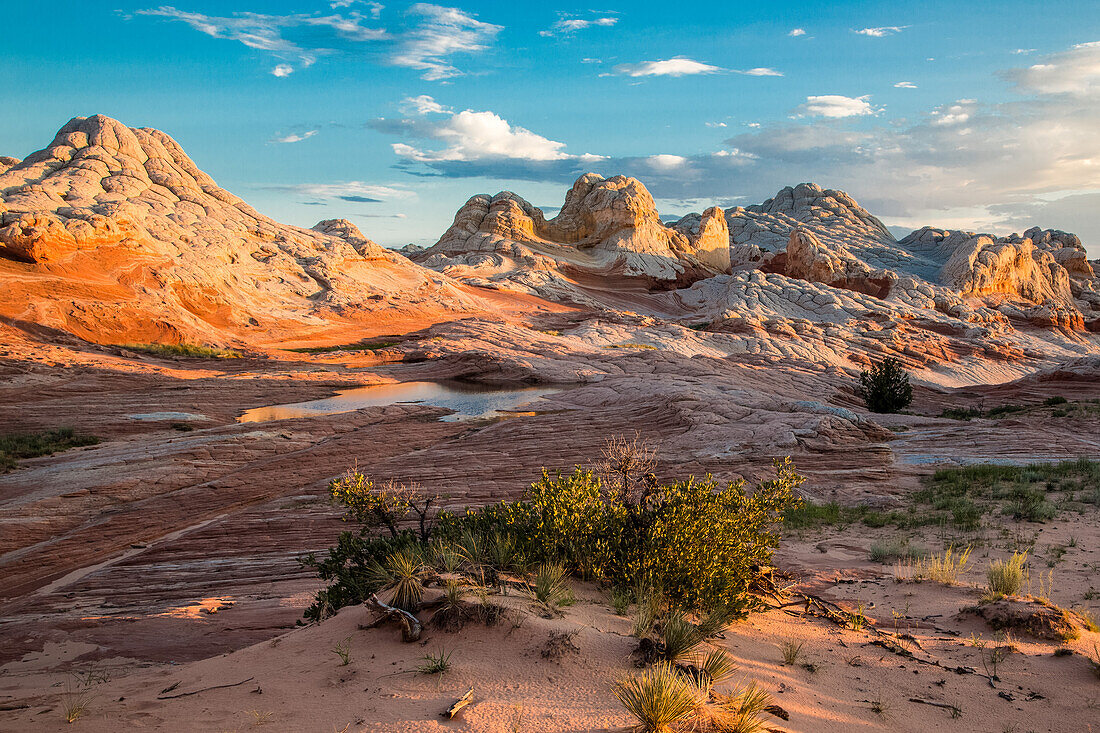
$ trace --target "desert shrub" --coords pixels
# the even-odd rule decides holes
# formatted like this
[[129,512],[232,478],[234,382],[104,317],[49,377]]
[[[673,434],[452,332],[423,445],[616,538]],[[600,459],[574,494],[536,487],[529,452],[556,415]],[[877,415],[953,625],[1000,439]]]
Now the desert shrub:
[[[626,440],[611,443],[600,472],[577,467],[571,474],[545,471],[521,500],[503,502],[454,514],[433,512],[434,497],[399,485],[379,488],[354,469],[330,484],[333,498],[345,508],[345,519],[359,524],[359,533],[345,533],[323,561],[309,555],[302,560],[333,584],[320,593],[306,615],[313,620],[397,582],[400,573],[391,556],[410,547],[442,566],[452,565],[454,559],[432,542],[442,542],[464,555],[463,572],[474,575],[480,584],[496,576],[487,568],[522,567],[529,563],[586,576],[619,588],[657,588],[656,608],[666,599],[674,606],[690,610],[724,607],[742,614],[748,609],[744,594],[761,567],[767,566],[778,543],[783,514],[798,504],[794,491],[803,481],[788,459],[775,462],[776,477],[749,488],[743,480],[721,484],[709,476],[661,485],[649,469],[652,462],[643,444]],[[401,528],[414,520],[420,522],[416,533]]]
[[873,364],[870,369],[861,372],[856,393],[863,399],[870,410],[880,413],[895,413],[907,407],[912,401],[912,389],[908,372],[902,368],[901,364],[896,358],[888,357]]
[[18,460],[48,455],[75,447],[79,447],[97,444],[100,440],[93,436],[78,434],[71,428],[62,428],[57,430],[35,433],[22,433],[0,434],[0,474],[15,467]]
[[1025,565],[1027,557],[1027,552],[1014,553],[1008,560],[993,560],[987,572],[990,594],[995,597],[1018,594],[1023,585],[1025,578]]
[[722,485],[708,476],[664,485],[644,476],[626,486],[616,486],[614,478],[606,484],[596,472],[579,468],[568,474],[544,472],[522,501],[499,504],[441,520],[441,529],[449,534],[469,530],[487,532],[496,530],[512,533],[524,557],[537,562],[562,562],[566,569],[616,585],[631,587],[643,580],[661,587],[665,596],[684,608],[706,608],[724,604],[736,607],[758,567],[766,566],[779,539],[778,529],[784,512],[798,504],[793,490],[803,482],[788,459],[776,462],[776,478],[760,483],[750,494],[743,479]]
[[319,558],[314,552],[299,558],[304,566],[314,569],[322,580],[329,582],[328,586],[317,593],[314,602],[304,613],[306,620],[321,621],[345,606],[361,604],[371,594],[382,590],[392,580],[388,574],[379,572],[390,555],[401,550],[417,547],[416,536],[408,532],[402,533],[395,537],[370,538],[351,532],[342,532],[338,539],[336,546],[328,550],[325,556]]
[[344,475],[330,482],[329,488],[331,499],[345,509],[345,521],[353,521],[359,525],[361,533],[367,534],[378,528],[386,528],[392,537],[398,537],[400,524],[414,515],[418,525],[420,542],[428,542],[438,514],[438,503],[442,496],[422,491],[417,484],[407,485],[391,481],[377,488],[372,480],[355,469],[349,469]]
[[1008,404],[995,407],[988,411],[987,416],[991,418],[996,418],[1012,414],[1023,412],[1027,410],[1026,405],[1016,404]]
[[1054,406],[1060,405],[1068,403],[1068,399],[1066,397],[1058,395],[1060,396],[1053,396],[1044,400],[1044,405],[1049,407]]
[[975,408],[947,408],[942,411],[940,415],[941,418],[965,421],[969,421],[974,418],[982,416],[982,410]]

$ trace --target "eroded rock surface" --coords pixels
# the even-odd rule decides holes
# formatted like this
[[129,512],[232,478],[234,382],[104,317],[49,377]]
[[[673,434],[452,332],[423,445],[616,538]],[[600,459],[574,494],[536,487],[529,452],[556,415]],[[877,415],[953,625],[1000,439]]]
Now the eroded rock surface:
[[426,271],[370,241],[348,222],[322,222],[322,229],[306,230],[274,222],[219,186],[193,162],[170,136],[150,128],[129,128],[115,120],[100,115],[70,120],[47,148],[20,160],[5,159],[0,171],[0,277],[4,281],[0,315],[57,328],[97,341],[170,341],[237,342],[324,330],[330,321],[351,321],[384,305],[390,312],[419,309],[454,310],[471,307],[471,299],[441,276]]

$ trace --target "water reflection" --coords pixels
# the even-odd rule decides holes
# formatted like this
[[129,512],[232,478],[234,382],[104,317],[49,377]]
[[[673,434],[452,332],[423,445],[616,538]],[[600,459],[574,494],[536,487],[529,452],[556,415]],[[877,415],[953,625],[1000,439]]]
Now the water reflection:
[[433,382],[421,381],[363,387],[340,391],[335,396],[311,401],[254,408],[243,413],[237,422],[259,422],[348,412],[368,407],[404,403],[421,403],[453,409],[454,414],[443,417],[444,422],[496,416],[544,396],[558,392],[559,388],[502,388],[456,382]]

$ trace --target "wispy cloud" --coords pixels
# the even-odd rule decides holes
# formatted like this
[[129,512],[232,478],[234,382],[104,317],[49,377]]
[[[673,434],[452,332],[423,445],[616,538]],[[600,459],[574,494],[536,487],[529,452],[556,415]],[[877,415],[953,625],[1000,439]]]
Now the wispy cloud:
[[333,199],[359,203],[377,203],[392,200],[407,200],[416,198],[416,193],[408,189],[370,184],[359,181],[320,184],[314,183],[260,186],[265,190],[284,192],[315,198]]
[[1023,92],[1047,95],[1061,95],[1084,98],[1100,98],[1100,41],[1078,44],[1063,52],[1044,56],[1040,62],[1027,68],[1006,71],[1002,75],[1011,81]]
[[858,97],[849,97],[841,95],[820,95],[816,96],[808,96],[805,102],[797,108],[797,112],[804,116],[821,117],[835,119],[876,114],[878,111],[869,103],[870,95],[865,95]]
[[[443,80],[464,74],[449,60],[454,54],[483,51],[503,28],[480,20],[463,10],[426,3],[417,3],[408,8],[405,15],[411,21],[403,28],[391,33],[373,24],[380,19],[384,7],[381,3],[356,0],[333,0],[330,7],[347,11],[324,15],[301,13],[278,15],[243,12],[222,16],[185,11],[169,6],[136,11],[138,15],[158,17],[183,23],[211,37],[235,41],[253,49],[269,53],[283,61],[271,72],[278,76],[286,76],[298,69],[312,65],[321,56],[339,53],[344,42],[343,50],[347,50],[347,43],[379,42],[389,49],[388,59],[392,65],[419,70],[425,80]],[[367,14],[354,9],[361,5]]]
[[317,134],[319,130],[310,130],[302,133],[293,133],[283,136],[277,136],[271,139],[271,143],[279,144],[294,143],[303,141]]
[[916,84],[908,81],[900,81],[892,85],[896,88],[907,89],[914,89],[918,88]]
[[757,67],[752,69],[742,70],[733,70],[734,73],[751,76],[783,77],[783,73],[774,69],[766,67]]
[[309,66],[326,50],[313,43],[306,45],[287,36],[287,32],[297,29],[324,30],[341,39],[356,42],[376,41],[387,37],[383,29],[363,25],[364,18],[359,13],[323,15],[307,14],[270,15],[246,12],[236,13],[231,16],[217,16],[179,10],[172,6],[161,6],[153,9],[137,10],[138,15],[157,17],[184,23],[195,30],[215,38],[236,41],[250,48],[271,53],[286,59],[296,59],[300,66]]
[[634,77],[659,76],[672,76],[676,77],[687,75],[710,74],[725,71],[720,67],[707,64],[685,57],[681,56],[665,60],[649,61],[636,64],[625,64],[615,67],[618,73]]
[[724,122],[711,122],[707,121],[709,122],[705,122],[705,126],[713,128],[726,128],[728,125]]
[[419,18],[419,23],[409,31],[399,45],[398,51],[391,57],[392,64],[421,71],[421,79],[435,81],[444,80],[464,74],[449,61],[449,57],[457,53],[470,53],[484,50],[503,28],[480,20],[462,10],[418,2],[408,9],[408,14]]
[[869,27],[852,31],[858,34],[873,37],[882,37],[897,34],[910,26],[906,25],[904,26],[895,26]]
[[795,28],[790,31],[787,35],[791,37],[799,37],[804,36],[808,33],[804,28],[798,27],[800,28]]
[[607,27],[614,26],[619,18],[607,15],[585,18],[566,13],[559,13],[559,19],[548,29],[540,31],[539,35],[545,37],[566,36],[591,27]]
[[452,111],[438,102],[432,97],[428,95],[420,95],[416,97],[408,97],[402,100],[399,108],[403,113],[420,115],[448,113]]

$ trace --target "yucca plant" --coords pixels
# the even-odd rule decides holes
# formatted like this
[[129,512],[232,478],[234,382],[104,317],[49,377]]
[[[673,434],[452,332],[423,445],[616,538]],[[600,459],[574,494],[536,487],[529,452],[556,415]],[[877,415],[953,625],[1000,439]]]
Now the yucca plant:
[[499,571],[509,570],[513,567],[516,555],[516,539],[511,533],[495,531],[489,539],[487,551],[489,562]]
[[738,615],[738,611],[728,605],[720,605],[713,608],[700,620],[696,626],[701,636],[705,639],[713,637],[725,630],[733,621]]
[[715,704],[709,708],[712,712],[713,728],[728,733],[765,733],[769,729],[760,718],[772,700],[770,694],[760,688],[753,682],[730,695],[714,695]]
[[543,563],[538,566],[533,581],[529,586],[528,591],[530,596],[551,611],[556,610],[559,606],[568,605],[573,601],[573,595],[565,579],[565,569],[560,563]]
[[432,555],[436,567],[439,571],[451,574],[456,573],[461,566],[465,558],[464,554],[453,545],[442,540],[436,540],[431,547]]
[[421,559],[416,552],[410,549],[393,552],[386,559],[386,569],[392,578],[394,585],[393,594],[391,603],[397,607],[412,612],[417,610],[422,597],[424,588],[421,576],[423,565]]
[[648,733],[669,733],[672,724],[692,718],[703,701],[699,690],[688,681],[668,662],[662,662],[642,672],[620,681],[614,686],[614,694],[627,711],[637,719],[642,730]]
[[662,601],[662,594],[659,590],[639,580],[635,587],[634,594],[637,605],[636,613],[632,625],[632,635],[638,638],[646,637],[651,631],[660,613]]
[[708,690],[714,685],[723,683],[732,677],[738,667],[731,656],[723,650],[715,648],[700,661],[699,668],[704,676],[704,684]]
[[667,620],[662,631],[662,639],[664,643],[664,659],[670,662],[677,662],[688,659],[692,655],[704,639],[695,626],[680,615],[674,615]]

